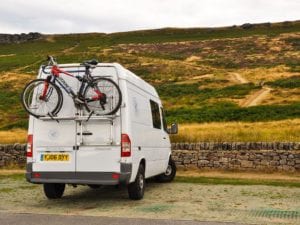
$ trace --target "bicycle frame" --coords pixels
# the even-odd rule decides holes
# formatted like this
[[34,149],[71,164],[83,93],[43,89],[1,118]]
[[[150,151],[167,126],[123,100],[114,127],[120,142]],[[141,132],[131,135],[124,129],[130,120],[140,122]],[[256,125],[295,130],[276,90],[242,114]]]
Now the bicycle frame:
[[[83,92],[85,89],[87,85],[91,85],[93,80],[90,76],[90,72],[89,71],[86,67],[85,74],[82,78],[77,77],[70,73],[61,69],[56,65],[51,66],[51,72],[49,76],[47,77],[42,95],[41,97],[40,95],[40,99],[45,100],[49,85],[49,83],[53,78],[53,82],[57,81],[58,84],[74,99],[77,97],[83,97]],[[66,83],[64,79],[60,77],[61,73],[66,75],[77,79],[82,82],[78,92],[78,95],[74,92],[72,88]],[[94,97],[93,95],[91,99],[83,99],[89,101],[87,102],[93,101],[100,100],[103,95],[97,87],[93,87],[96,95]]]

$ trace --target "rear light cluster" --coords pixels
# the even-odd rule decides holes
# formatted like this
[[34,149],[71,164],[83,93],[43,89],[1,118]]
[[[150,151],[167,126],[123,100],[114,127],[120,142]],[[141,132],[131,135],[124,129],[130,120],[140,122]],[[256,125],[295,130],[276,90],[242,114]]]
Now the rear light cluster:
[[33,135],[28,135],[27,151],[27,152],[26,156],[28,157],[32,157],[33,155]]
[[129,136],[126,134],[122,134],[121,139],[121,157],[130,157],[131,155],[131,142]]

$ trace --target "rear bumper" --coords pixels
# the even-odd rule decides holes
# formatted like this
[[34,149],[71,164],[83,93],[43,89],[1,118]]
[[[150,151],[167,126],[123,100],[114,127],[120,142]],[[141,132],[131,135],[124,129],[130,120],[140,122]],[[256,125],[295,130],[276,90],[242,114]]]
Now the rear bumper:
[[88,184],[109,185],[124,184],[128,184],[130,179],[132,168],[132,164],[121,164],[121,173],[109,172],[58,172],[32,171],[32,164],[28,162],[26,170],[26,180],[31,183],[41,184],[46,183],[54,183],[77,184]]

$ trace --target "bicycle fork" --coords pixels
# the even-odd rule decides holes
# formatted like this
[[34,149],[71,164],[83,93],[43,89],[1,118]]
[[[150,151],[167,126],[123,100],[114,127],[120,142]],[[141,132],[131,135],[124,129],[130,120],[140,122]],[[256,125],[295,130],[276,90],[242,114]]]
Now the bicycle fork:
[[39,99],[42,100],[46,101],[46,98],[49,87],[49,83],[51,79],[51,76],[48,76],[44,82],[44,87],[42,93],[43,94],[39,96]]

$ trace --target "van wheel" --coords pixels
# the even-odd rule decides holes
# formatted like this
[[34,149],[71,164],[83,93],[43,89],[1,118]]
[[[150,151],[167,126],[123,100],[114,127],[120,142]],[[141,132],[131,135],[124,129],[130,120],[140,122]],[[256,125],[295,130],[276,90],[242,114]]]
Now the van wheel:
[[45,183],[47,184],[43,184],[44,190],[44,192],[47,198],[50,199],[56,199],[61,198],[64,192],[65,188],[65,184]]
[[158,176],[155,178],[160,182],[169,182],[173,181],[174,177],[175,179],[176,171],[176,165],[174,161],[170,158],[167,169],[165,173]]
[[129,198],[133,200],[138,200],[142,199],[144,195],[145,185],[145,170],[143,165],[141,164],[139,167],[136,177],[135,181],[134,182],[129,184],[128,186],[128,190]]

